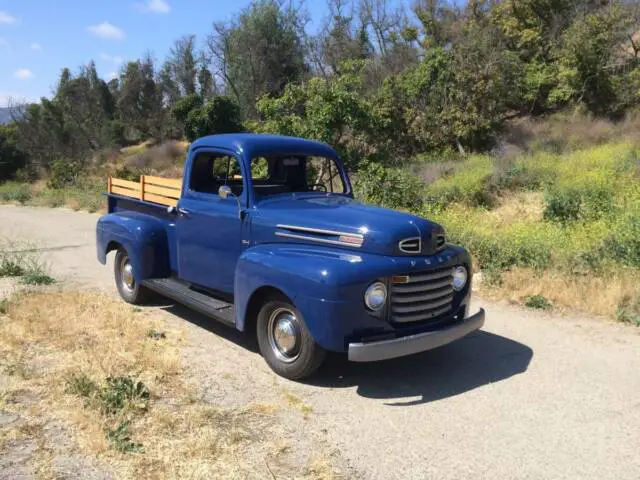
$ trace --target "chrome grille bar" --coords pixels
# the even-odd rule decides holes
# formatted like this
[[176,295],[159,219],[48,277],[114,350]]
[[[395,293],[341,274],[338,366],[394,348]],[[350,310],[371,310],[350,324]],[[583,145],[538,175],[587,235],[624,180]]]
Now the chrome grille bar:
[[425,271],[414,273],[394,275],[394,278],[403,279],[402,283],[392,283],[390,289],[391,321],[401,323],[424,321],[434,319],[451,311],[454,292],[452,285],[453,268],[448,267],[429,271]]

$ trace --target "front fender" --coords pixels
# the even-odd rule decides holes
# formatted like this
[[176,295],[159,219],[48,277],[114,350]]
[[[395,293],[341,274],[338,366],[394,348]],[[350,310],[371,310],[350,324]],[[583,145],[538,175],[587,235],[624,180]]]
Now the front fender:
[[[325,349],[343,352],[348,340],[368,332],[375,334],[392,331],[393,327],[387,322],[367,312],[363,300],[365,289],[375,280],[399,273],[458,264],[470,265],[469,255],[464,249],[450,245],[437,255],[425,257],[398,257],[361,253],[353,253],[342,250],[318,246],[262,244],[246,250],[241,256],[236,267],[235,286],[235,319],[238,330],[244,330],[251,298],[260,288],[266,286],[278,289],[290,298],[301,312],[312,337]],[[469,289],[455,300],[454,310],[468,303]]]
[[106,264],[106,257],[109,252],[122,246],[127,252],[132,262],[135,279],[139,282],[148,278],[166,277],[170,275],[169,254],[168,242],[165,225],[161,220],[149,215],[136,212],[119,212],[105,215],[99,219],[96,227],[97,241],[97,257],[102,264]]
[[300,294],[307,295],[311,292],[314,297],[331,300],[347,295],[340,291],[341,287],[347,288],[355,280],[353,275],[359,268],[354,264],[362,260],[360,256],[324,248],[290,245],[262,244],[244,251],[236,266],[234,297],[236,312],[236,325],[240,330],[244,330],[247,308],[250,299],[255,292],[262,287],[268,286],[280,290],[294,302]]

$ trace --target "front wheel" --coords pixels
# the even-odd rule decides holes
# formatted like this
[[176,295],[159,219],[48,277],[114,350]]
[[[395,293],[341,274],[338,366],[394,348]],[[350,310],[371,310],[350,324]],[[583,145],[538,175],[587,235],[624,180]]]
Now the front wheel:
[[316,343],[309,332],[299,311],[288,301],[279,298],[267,301],[260,310],[257,320],[257,337],[260,351],[270,368],[281,376],[293,380],[301,379],[309,376],[318,369],[325,357],[325,350]]
[[114,264],[114,275],[117,288],[122,299],[129,303],[138,305],[147,301],[150,295],[150,291],[135,281],[133,270],[133,266],[126,250],[121,248],[117,252]]

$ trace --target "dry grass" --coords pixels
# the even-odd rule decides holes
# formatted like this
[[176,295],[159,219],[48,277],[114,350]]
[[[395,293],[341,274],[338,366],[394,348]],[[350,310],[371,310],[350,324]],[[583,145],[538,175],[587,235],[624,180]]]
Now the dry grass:
[[545,150],[560,153],[573,151],[610,142],[629,142],[637,145],[640,141],[640,116],[636,114],[631,114],[621,121],[613,122],[605,119],[593,117],[577,111],[560,113],[543,118],[524,117],[511,122],[506,126],[496,151],[500,156],[516,156],[528,151]]
[[505,197],[501,198],[499,204],[494,209],[487,211],[487,214],[494,219],[497,225],[510,225],[519,222],[533,222],[542,221],[544,208],[543,192],[521,191]]
[[[0,317],[0,411],[18,414],[22,420],[0,430],[0,452],[5,451],[13,441],[36,439],[38,446],[34,459],[39,477],[55,478],[52,463],[55,453],[45,440],[44,427],[52,423],[61,424],[72,439],[71,445],[63,454],[77,453],[109,468],[117,478],[269,478],[275,472],[282,477],[337,478],[330,458],[322,456],[302,466],[280,461],[269,467],[269,459],[286,453],[278,432],[278,407],[254,403],[241,408],[223,409],[202,400],[197,386],[186,381],[181,360],[182,332],[169,329],[161,321],[105,296],[86,292],[49,291],[18,294],[10,300],[7,314]],[[145,384],[151,394],[147,401],[127,401],[122,409],[107,413],[99,408],[96,392],[82,396],[70,392],[71,378],[81,378],[93,385],[104,385],[106,377],[130,377]],[[129,441],[141,444],[142,452],[119,453],[104,433],[113,430],[127,421]],[[165,338],[148,336],[150,330],[165,332]]]
[[569,275],[565,273],[551,270],[538,274],[528,269],[514,269],[503,274],[503,282],[499,285],[480,285],[480,291],[483,296],[495,299],[504,299],[517,303],[522,303],[526,297],[541,295],[552,302],[556,306],[572,309],[610,318],[625,301],[636,298],[640,295],[640,273],[629,270],[601,276],[585,275]]

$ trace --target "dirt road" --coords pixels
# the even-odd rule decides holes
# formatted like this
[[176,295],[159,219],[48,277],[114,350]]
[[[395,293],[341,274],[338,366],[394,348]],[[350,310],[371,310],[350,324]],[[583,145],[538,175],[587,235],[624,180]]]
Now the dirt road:
[[[189,333],[188,362],[206,387],[206,396],[217,402],[226,404],[265,399],[284,391],[293,392],[314,409],[302,435],[315,435],[340,451],[352,467],[367,479],[463,479],[549,478],[639,479],[640,471],[640,329],[576,315],[558,316],[525,311],[520,308],[477,300],[488,312],[484,330],[452,345],[412,357],[375,364],[350,364],[341,356],[332,357],[317,377],[306,384],[289,382],[274,375],[241,335],[178,306],[158,310],[168,321],[183,324]],[[0,206],[0,237],[25,238],[38,242],[56,277],[70,284],[114,292],[111,267],[102,267],[95,259],[94,227],[98,216],[62,210]]]

